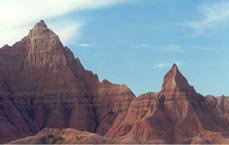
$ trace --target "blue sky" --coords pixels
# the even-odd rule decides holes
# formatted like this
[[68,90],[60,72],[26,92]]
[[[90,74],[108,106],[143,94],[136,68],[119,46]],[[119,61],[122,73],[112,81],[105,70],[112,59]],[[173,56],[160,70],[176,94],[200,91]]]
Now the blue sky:
[[[49,27],[55,31],[60,37],[64,44],[68,46],[81,61],[85,68],[91,70],[99,76],[100,80],[107,79],[114,83],[126,84],[133,90],[136,95],[150,91],[157,92],[161,89],[163,77],[175,61],[181,71],[186,77],[191,85],[193,85],[198,92],[205,95],[209,94],[216,95],[229,95],[228,76],[229,67],[229,43],[228,39],[229,35],[229,1],[223,0],[206,0],[202,1],[198,0],[97,0],[93,1],[85,0],[70,0],[71,6],[60,0],[58,0],[55,8],[52,3],[48,3],[42,13],[34,13],[35,17],[31,17],[30,21],[23,20],[26,11],[21,14],[21,19],[17,19],[20,25],[14,25],[7,27],[10,29],[0,29],[4,34],[10,31],[12,35],[16,30],[18,33],[13,40],[10,36],[5,39],[4,43],[9,43],[15,39],[19,40],[21,34],[26,34],[33,24],[40,19],[44,19]],[[39,3],[36,9],[39,11]],[[31,5],[31,10],[35,10]]]

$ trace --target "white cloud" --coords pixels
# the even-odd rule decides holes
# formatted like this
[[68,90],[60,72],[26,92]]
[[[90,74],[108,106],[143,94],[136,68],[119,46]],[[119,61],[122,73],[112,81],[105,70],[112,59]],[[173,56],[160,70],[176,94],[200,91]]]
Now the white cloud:
[[192,48],[202,50],[219,50],[220,48],[211,47],[201,46],[195,45],[197,46],[192,46]]
[[[75,43],[75,41],[78,41],[81,37],[81,31],[80,33],[81,28],[85,25],[84,24],[83,22],[76,21],[78,22],[74,22],[70,20],[66,20],[58,23],[52,23],[49,25],[49,29],[50,27],[60,38],[63,44],[68,44]],[[74,41],[73,39],[74,37]]]
[[144,43],[142,44],[136,45],[137,48],[142,48],[140,47],[147,48],[151,47],[151,45],[149,44]]
[[154,68],[161,68],[159,69],[167,68],[171,67],[175,62],[177,66],[181,66],[184,64],[182,62],[176,61],[174,62],[160,62],[154,66],[156,67]]
[[173,52],[184,52],[183,47],[181,45],[173,44],[169,44],[162,47],[162,49],[166,50],[164,51]]
[[[28,29],[32,27],[34,23],[39,21],[41,19],[47,20],[53,18],[60,16],[65,15],[73,11],[96,9],[111,6],[120,3],[128,1],[126,0],[66,0],[27,0],[0,0],[0,21],[1,19],[0,28],[0,44],[1,46],[7,43],[11,44],[19,39],[28,33]],[[73,31],[78,31],[82,25],[79,25],[83,22],[78,22],[72,21],[70,27],[70,23],[67,27],[62,27],[68,29],[61,31],[64,33],[60,37],[64,40],[70,37],[69,33]],[[59,24],[55,24],[55,28],[60,31],[59,26],[63,25],[63,23]]]
[[223,1],[212,4],[204,4],[199,7],[200,13],[201,13],[203,18],[199,20],[186,23],[186,25],[194,29],[196,34],[199,35],[203,34],[207,28],[208,29],[209,29],[219,25],[229,20],[229,2],[227,1],[221,2]]
[[78,45],[81,47],[93,47],[93,45],[91,45],[93,44],[83,43]]
[[156,46],[154,46],[150,44],[146,43],[142,43],[142,44],[137,45],[134,47],[141,48],[151,48],[158,49],[168,52],[184,52],[184,47],[181,45],[175,44],[171,44]]

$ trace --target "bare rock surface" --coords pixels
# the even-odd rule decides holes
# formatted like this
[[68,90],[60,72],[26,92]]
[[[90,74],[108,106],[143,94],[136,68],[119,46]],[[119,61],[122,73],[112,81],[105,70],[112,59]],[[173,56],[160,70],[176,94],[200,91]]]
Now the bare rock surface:
[[212,96],[208,95],[210,96],[206,96],[206,98],[209,103],[212,107],[213,108],[218,111],[221,115],[223,117],[228,120],[229,120],[229,98],[228,96],[224,96],[224,95],[216,97]]
[[164,144],[171,143],[199,144],[214,143],[228,143],[229,133],[229,98],[224,96],[219,97],[209,96],[205,97],[195,91],[195,89],[191,86],[175,64],[164,77],[161,91],[157,93],[152,92],[143,94],[136,98],[133,92],[124,84],[114,84],[106,80],[100,82],[98,76],[91,71],[85,69],[78,58],[75,58],[71,50],[63,45],[56,34],[48,28],[44,21],[40,20],[29,33],[29,34],[12,46],[6,45],[0,49],[0,143],[4,143],[8,142],[17,144],[32,143],[123,143],[160,143]]
[[31,136],[13,141],[9,142],[9,144],[91,144],[92,142],[95,144],[109,144],[114,143],[116,142],[112,139],[91,133],[83,131],[76,130],[74,129],[68,128],[61,130],[60,129],[44,128],[44,129],[37,134],[38,135]]
[[189,93],[190,94],[195,93],[195,91],[193,87],[189,85],[188,81],[186,79],[180,72],[178,69],[177,65],[175,64],[173,64],[172,68],[170,70],[165,76],[163,80],[163,84],[162,86],[161,93],[171,94],[178,93],[178,94],[181,93],[187,93],[185,94]]
[[[64,47],[59,38],[53,31],[49,29],[42,19],[30,30],[29,34],[12,46],[5,45],[0,51],[0,116],[1,122],[0,133],[0,144],[12,140],[30,135],[35,134],[45,127],[64,129],[62,128],[72,128],[84,131],[104,133],[109,129],[116,118],[123,110],[127,110],[129,101],[134,97],[133,93],[124,85],[105,84],[100,82],[97,76],[90,71],[85,70],[78,58],[75,59],[73,54],[70,49]],[[129,97],[123,98],[125,91],[130,93]],[[103,124],[108,120],[112,123]],[[122,103],[122,99],[124,99],[126,103]],[[4,134],[7,132],[13,132],[10,134]],[[123,87],[123,89],[118,89]]]
[[108,136],[113,136],[111,137],[122,139],[127,142],[146,143],[216,143],[222,143],[227,136],[229,130],[228,125],[228,121],[221,117],[221,115],[210,106],[206,98],[196,92],[193,87],[191,87],[185,78],[180,72],[175,64],[174,64],[170,71],[165,75],[163,84],[162,89],[159,93],[147,93],[142,95],[138,97],[132,101],[127,114],[124,121],[117,127],[112,131],[108,132]]

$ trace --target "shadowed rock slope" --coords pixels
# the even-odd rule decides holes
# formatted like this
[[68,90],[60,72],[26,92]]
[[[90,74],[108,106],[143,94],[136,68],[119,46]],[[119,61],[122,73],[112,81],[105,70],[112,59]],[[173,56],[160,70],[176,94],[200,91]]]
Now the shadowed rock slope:
[[206,96],[206,98],[209,103],[214,110],[218,111],[221,116],[225,118],[229,121],[229,97],[227,96],[223,96],[225,95],[217,97],[212,96],[208,95],[210,96]]
[[89,71],[85,70],[77,57],[76,60],[69,48],[64,47],[59,38],[53,31],[49,29],[42,19],[30,30],[29,34],[20,41],[11,46],[5,46],[0,49],[0,143],[35,134],[45,127],[62,129],[65,128],[72,128],[84,131],[97,132],[103,135],[106,133],[113,123],[119,123],[122,119],[127,110],[132,99],[135,97],[131,90],[125,85],[115,85],[107,81],[99,82],[98,76]]
[[194,142],[205,143],[223,143],[227,137],[229,129],[228,125],[229,123],[225,118],[221,116],[219,112],[212,108],[207,99],[201,95],[197,93],[194,89],[180,72],[175,64],[174,64],[170,71],[165,75],[161,91],[158,93],[150,93],[144,94],[138,97],[132,101],[127,114],[124,121],[118,127],[111,131],[106,134],[113,137],[119,138],[125,142],[146,143],[190,143]]
[[74,57],[71,51],[61,43],[58,36],[41,20],[30,30],[29,34],[20,41],[11,46],[6,45],[0,49],[0,143],[4,143],[8,142],[17,144],[24,143],[129,143],[206,143],[227,143],[229,134],[228,105],[228,97],[216,97],[210,96],[204,97],[196,92],[179,70],[175,63],[164,78],[161,91],[157,93],[146,93],[136,98],[132,91],[125,85],[114,84],[106,80],[100,82],[97,75],[85,69],[81,64],[79,59]]

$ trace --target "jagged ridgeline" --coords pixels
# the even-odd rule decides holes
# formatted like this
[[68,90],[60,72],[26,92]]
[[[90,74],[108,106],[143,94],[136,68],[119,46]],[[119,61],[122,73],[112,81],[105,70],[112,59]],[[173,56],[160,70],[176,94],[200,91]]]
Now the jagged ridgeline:
[[181,73],[175,63],[169,72],[165,75],[161,91],[157,93],[147,93],[136,97],[130,89],[125,85],[113,84],[107,80],[99,81],[98,76],[90,71],[84,69],[78,58],[75,58],[71,50],[63,45],[57,35],[41,20],[29,32],[22,40],[17,42],[12,46],[6,45],[0,49],[0,143],[7,143],[7,142],[20,144],[27,143],[132,143],[228,143],[227,139],[229,131],[229,124],[228,120],[229,108],[228,106],[229,100],[227,96],[217,97],[209,96],[205,97],[197,93]]

